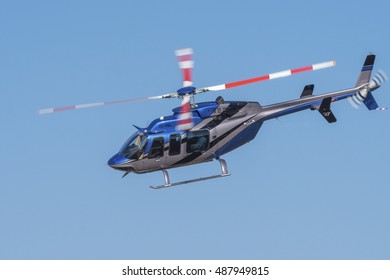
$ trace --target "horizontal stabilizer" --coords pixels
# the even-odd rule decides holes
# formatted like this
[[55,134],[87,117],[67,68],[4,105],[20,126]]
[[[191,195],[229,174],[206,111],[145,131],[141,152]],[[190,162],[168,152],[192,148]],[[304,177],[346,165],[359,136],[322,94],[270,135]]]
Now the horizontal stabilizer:
[[337,121],[337,120],[334,115],[330,109],[330,105],[332,100],[332,97],[326,97],[328,98],[324,98],[318,110],[321,114],[329,123],[333,123]]
[[308,97],[313,95],[314,85],[315,84],[309,84],[311,85],[306,85],[303,90],[301,95],[300,98],[303,98]]

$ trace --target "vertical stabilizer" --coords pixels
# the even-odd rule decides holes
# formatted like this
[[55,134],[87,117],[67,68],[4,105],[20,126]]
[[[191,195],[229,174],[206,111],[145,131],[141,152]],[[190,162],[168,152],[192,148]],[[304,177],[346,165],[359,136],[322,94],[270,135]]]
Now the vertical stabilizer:
[[356,84],[356,86],[359,86],[370,82],[371,75],[373,67],[375,60],[375,55],[373,54],[371,54],[367,56],[363,66]]

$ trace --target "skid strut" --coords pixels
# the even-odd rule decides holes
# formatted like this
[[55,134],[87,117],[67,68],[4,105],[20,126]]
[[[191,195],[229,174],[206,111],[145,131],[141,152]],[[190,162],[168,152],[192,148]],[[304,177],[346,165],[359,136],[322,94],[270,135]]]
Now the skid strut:
[[228,170],[227,165],[225,160],[221,159],[218,159],[220,166],[221,170],[221,174],[209,176],[207,177],[202,177],[194,179],[179,182],[171,183],[170,180],[168,171],[164,169],[160,170],[163,172],[165,185],[154,186],[150,186],[150,188],[157,189],[165,188],[180,185],[196,182],[207,180],[224,177],[232,175],[228,172]]

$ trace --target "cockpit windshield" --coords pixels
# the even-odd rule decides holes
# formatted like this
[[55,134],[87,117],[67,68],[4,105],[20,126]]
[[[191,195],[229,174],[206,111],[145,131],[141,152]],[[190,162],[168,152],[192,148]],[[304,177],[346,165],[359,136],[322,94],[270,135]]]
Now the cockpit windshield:
[[120,152],[121,155],[129,159],[138,159],[143,155],[147,144],[148,138],[147,136],[139,132],[136,132],[128,139],[121,149]]

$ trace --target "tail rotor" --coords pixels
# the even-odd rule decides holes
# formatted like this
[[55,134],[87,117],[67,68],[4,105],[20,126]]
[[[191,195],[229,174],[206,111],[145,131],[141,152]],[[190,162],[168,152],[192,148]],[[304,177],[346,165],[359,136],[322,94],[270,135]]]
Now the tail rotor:
[[386,74],[383,70],[379,70],[369,82],[368,85],[355,94],[348,98],[348,100],[352,107],[356,109],[359,109],[363,102],[369,110],[385,110],[388,108],[382,108],[378,106],[371,92],[377,89],[382,86],[382,84],[388,80],[388,78]]
[[388,80],[388,78],[386,74],[383,70],[379,70],[375,75],[370,82],[369,87],[372,90],[379,88],[382,84]]

